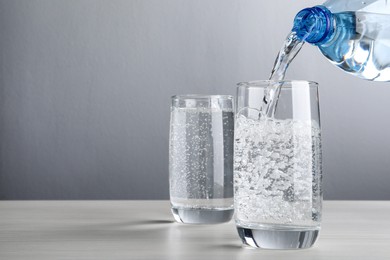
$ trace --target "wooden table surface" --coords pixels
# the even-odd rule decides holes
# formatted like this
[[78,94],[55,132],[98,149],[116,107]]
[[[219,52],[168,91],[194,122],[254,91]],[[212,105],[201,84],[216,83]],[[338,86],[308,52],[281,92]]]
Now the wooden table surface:
[[270,250],[254,249],[242,247],[233,222],[216,225],[186,225],[174,223],[170,211],[169,201],[0,201],[0,260],[29,259],[145,259],[175,259],[179,260],[194,259],[238,259],[242,260],[259,259],[301,259],[331,260],[344,259],[390,259],[390,201],[324,201],[323,225],[319,240],[313,248],[304,250]]

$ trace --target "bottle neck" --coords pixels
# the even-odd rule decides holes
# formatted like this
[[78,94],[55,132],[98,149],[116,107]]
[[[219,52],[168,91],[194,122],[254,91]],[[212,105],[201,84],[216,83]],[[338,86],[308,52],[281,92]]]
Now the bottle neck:
[[316,7],[307,8],[300,11],[295,17],[292,31],[296,33],[297,37],[302,40],[315,45],[319,45],[327,42],[331,37],[334,31],[334,21],[333,14],[324,6],[314,6]]

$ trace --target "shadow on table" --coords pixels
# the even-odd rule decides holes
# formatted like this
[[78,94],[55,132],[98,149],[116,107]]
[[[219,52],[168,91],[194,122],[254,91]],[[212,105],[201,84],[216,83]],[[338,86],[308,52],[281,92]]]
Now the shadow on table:
[[90,227],[94,226],[102,228],[109,228],[122,227],[124,228],[137,227],[141,228],[143,226],[148,226],[148,228],[152,228],[154,226],[166,226],[171,224],[175,222],[173,220],[161,219],[149,220],[151,219],[148,220],[144,220],[128,221],[115,222],[109,223],[97,223],[87,225]]
[[141,225],[144,224],[144,225],[159,224],[170,224],[176,222],[172,220],[142,220],[144,221],[139,221],[133,222],[133,223]]
[[215,245],[211,246],[215,249],[217,249],[232,250],[243,249],[243,246],[240,244],[221,244],[219,245]]
[[168,221],[157,220],[155,221],[127,222],[99,223],[70,225],[64,226],[56,230],[41,230],[39,235],[41,238],[45,238],[49,240],[86,240],[90,241],[97,240],[114,241],[112,240],[130,241],[140,239],[163,239],[169,231],[172,223]]

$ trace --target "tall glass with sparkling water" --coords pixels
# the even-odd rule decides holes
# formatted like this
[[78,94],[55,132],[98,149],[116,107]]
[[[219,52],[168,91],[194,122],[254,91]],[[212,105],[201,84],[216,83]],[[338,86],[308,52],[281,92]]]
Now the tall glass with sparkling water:
[[170,158],[169,162],[170,182],[170,200],[174,217],[177,222],[193,224],[206,224],[227,222],[232,218],[233,212],[233,146],[234,124],[233,96],[217,96],[185,95],[185,96],[172,96],[170,131]]
[[[321,221],[322,197],[321,137],[318,92],[318,83],[303,81],[257,81],[239,84],[237,94],[237,108],[235,128],[234,161],[234,197],[235,220],[239,235],[244,244],[254,247],[273,249],[294,249],[311,247],[315,242],[319,234]],[[276,84],[280,85],[280,91],[273,117],[262,116],[261,112],[265,90]]]

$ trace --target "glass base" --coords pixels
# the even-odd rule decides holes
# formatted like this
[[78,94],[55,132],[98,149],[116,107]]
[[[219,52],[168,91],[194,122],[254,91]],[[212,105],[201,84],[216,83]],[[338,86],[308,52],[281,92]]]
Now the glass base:
[[303,249],[312,247],[316,241],[318,237],[319,233],[319,228],[307,229],[309,228],[302,229],[292,228],[264,229],[260,229],[248,228],[237,226],[238,233],[243,243],[251,247],[267,249]]
[[183,208],[174,208],[174,206],[171,210],[174,217],[176,221],[180,223],[191,224],[211,224],[222,223],[230,221],[233,215],[234,209],[203,209],[187,208],[189,209]]

